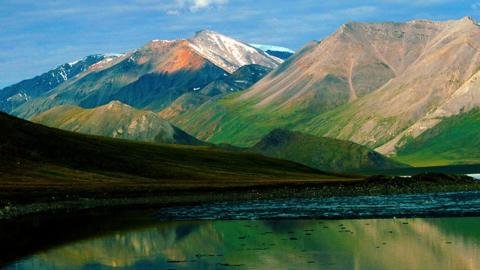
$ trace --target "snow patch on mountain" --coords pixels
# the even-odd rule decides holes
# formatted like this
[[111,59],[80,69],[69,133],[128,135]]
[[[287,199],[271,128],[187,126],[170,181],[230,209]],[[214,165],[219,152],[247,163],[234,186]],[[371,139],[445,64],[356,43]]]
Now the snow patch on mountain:
[[281,60],[270,56],[262,51],[247,44],[234,39],[212,31],[204,30],[197,33],[190,41],[190,46],[198,53],[226,71],[232,73],[242,66],[250,64],[257,64],[272,68],[274,68],[283,62]]

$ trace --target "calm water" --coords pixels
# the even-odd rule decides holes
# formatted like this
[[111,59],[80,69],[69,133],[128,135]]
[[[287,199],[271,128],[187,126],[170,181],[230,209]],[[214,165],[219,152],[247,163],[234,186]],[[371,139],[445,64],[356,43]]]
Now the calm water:
[[107,233],[97,237],[67,244],[45,251],[25,259],[5,269],[480,269],[480,218],[453,218],[419,219],[386,219],[326,221],[316,220],[234,221],[162,221],[145,227]]

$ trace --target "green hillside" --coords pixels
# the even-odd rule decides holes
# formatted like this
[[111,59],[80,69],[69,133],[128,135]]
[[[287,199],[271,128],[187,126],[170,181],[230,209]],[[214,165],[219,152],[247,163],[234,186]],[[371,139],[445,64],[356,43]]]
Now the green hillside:
[[351,142],[309,135],[298,132],[277,129],[265,136],[261,141],[251,148],[251,151],[272,157],[285,159],[301,163],[311,167],[326,171],[347,172],[352,172],[362,170],[375,170],[379,171],[387,169],[401,168],[405,166],[363,146]]
[[460,164],[469,164],[480,163],[480,153],[479,149],[480,145],[480,110],[477,109],[467,113],[445,119],[436,126],[423,134],[414,140],[410,140],[403,148],[399,150],[395,159],[416,166],[434,166]]

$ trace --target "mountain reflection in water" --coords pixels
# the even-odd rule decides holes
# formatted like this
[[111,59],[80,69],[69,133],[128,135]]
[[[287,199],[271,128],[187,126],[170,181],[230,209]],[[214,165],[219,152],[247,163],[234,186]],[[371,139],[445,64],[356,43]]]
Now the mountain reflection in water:
[[51,249],[26,258],[5,269],[215,269],[480,269],[480,218],[439,218],[437,219],[387,219],[324,221],[318,220],[223,221],[197,221],[161,222],[146,228],[114,232],[95,238],[75,242]]

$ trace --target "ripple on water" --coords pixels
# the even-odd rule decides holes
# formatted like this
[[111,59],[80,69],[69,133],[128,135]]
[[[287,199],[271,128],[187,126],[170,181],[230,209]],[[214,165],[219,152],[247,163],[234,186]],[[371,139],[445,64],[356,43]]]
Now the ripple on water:
[[383,217],[408,216],[453,216],[474,215],[480,212],[480,191],[472,192],[455,192],[443,193],[372,196],[317,198],[298,198],[271,200],[261,200],[242,202],[224,202],[194,206],[165,208],[158,213],[158,217],[163,220],[242,220],[265,219],[289,219],[342,218]]

